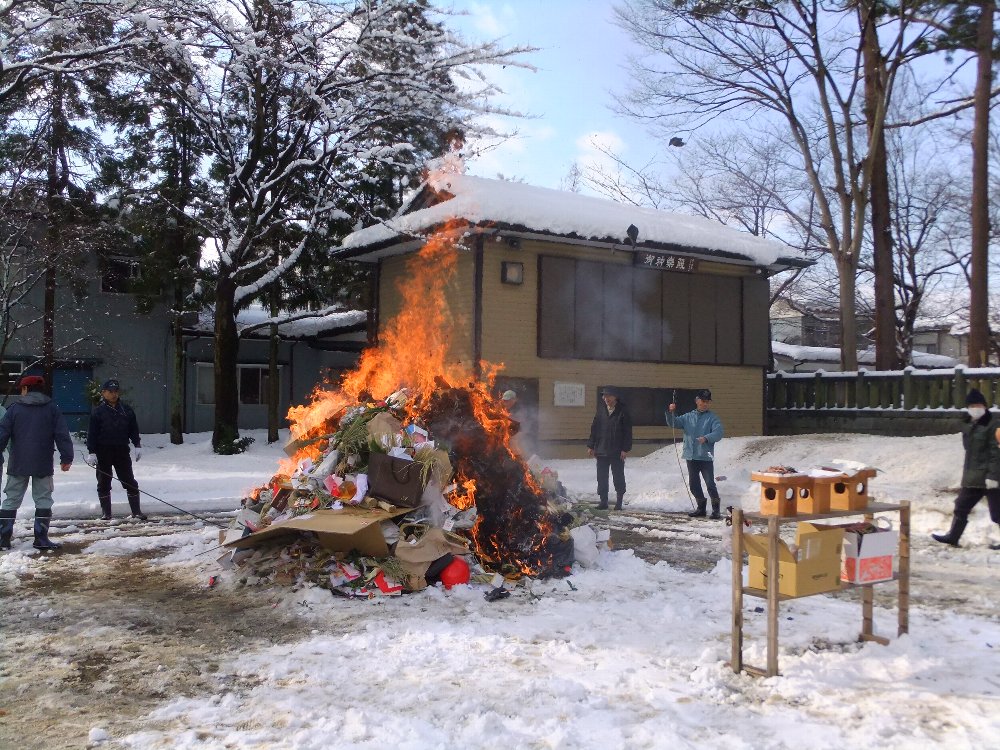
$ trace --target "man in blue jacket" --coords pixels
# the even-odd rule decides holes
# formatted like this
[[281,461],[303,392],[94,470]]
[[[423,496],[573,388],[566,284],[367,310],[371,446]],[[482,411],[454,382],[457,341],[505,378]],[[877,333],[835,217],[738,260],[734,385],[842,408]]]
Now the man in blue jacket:
[[714,477],[714,446],[723,436],[723,429],[721,421],[715,413],[711,411],[711,393],[709,389],[699,390],[695,397],[696,409],[683,415],[675,415],[676,403],[670,403],[666,416],[668,424],[672,427],[679,427],[683,432],[683,457],[687,462],[688,468],[689,486],[697,504],[697,509],[688,514],[693,517],[705,517],[707,501],[701,483],[702,476],[713,505],[711,519],[721,519],[720,498]]
[[135,446],[134,453],[137,463],[141,457],[140,436],[135,413],[129,405],[120,400],[120,382],[116,379],[108,379],[102,385],[102,400],[92,411],[89,424],[87,443],[89,454],[87,463],[96,467],[97,489],[103,520],[112,520],[111,501],[112,470],[125,489],[132,517],[141,520],[148,518],[140,509],[140,492],[134,476],[129,446],[130,441]]
[[21,398],[12,405],[0,421],[0,468],[3,462],[2,452],[10,443],[10,459],[8,464],[5,497],[0,504],[0,549],[10,549],[17,510],[20,506],[30,479],[35,507],[34,536],[34,547],[41,550],[58,549],[62,546],[47,539],[52,514],[54,479],[53,452],[58,447],[62,472],[69,471],[73,458],[73,446],[66,422],[59,408],[43,391],[45,379],[35,375],[23,376],[19,383]]

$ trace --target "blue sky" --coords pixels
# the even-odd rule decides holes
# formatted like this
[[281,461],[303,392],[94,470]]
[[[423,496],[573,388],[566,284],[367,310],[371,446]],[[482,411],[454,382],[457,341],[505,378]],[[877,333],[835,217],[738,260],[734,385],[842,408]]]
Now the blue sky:
[[482,0],[445,0],[441,3],[469,13],[449,23],[471,42],[497,38],[508,46],[526,45],[540,48],[523,60],[537,68],[535,72],[511,67],[487,72],[507,93],[497,101],[505,106],[529,116],[525,119],[505,119],[496,123],[498,129],[519,131],[517,136],[467,165],[470,174],[493,177],[499,173],[543,187],[558,188],[575,162],[582,166],[602,158],[592,144],[599,141],[635,164],[645,163],[656,151],[656,143],[637,125],[615,115],[610,109],[612,91],[624,92],[629,83],[625,67],[632,44],[627,35],[612,22],[614,3],[609,0],[511,0],[505,3]]

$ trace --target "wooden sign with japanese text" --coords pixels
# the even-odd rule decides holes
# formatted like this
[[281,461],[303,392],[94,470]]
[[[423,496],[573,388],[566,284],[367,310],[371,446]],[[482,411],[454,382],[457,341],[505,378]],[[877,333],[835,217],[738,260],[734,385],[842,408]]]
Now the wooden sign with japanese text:
[[689,272],[694,272],[698,266],[695,258],[671,254],[646,251],[636,251],[634,255],[633,265],[662,270]]

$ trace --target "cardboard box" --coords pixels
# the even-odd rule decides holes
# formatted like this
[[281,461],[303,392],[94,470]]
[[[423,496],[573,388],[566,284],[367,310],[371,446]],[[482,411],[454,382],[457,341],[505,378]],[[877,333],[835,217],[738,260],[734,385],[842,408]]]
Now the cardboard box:
[[865,534],[849,531],[845,532],[843,547],[841,574],[842,581],[858,584],[864,584],[892,580],[894,555],[898,547],[898,532],[893,530],[881,530]]
[[[797,524],[796,535],[797,557],[784,541],[778,539],[778,556],[779,593],[791,597],[805,596],[839,589],[841,560],[844,532],[843,528],[822,526],[802,522]],[[763,590],[767,590],[768,535],[744,535],[744,541],[749,557],[749,587]]]
[[389,551],[380,526],[382,521],[409,514],[413,509],[398,509],[391,511],[346,506],[340,510],[318,510],[275,523],[261,530],[236,540],[225,542],[224,547],[241,549],[305,532],[313,532],[325,548],[337,552],[349,552],[357,549],[361,554],[379,558],[388,556]]

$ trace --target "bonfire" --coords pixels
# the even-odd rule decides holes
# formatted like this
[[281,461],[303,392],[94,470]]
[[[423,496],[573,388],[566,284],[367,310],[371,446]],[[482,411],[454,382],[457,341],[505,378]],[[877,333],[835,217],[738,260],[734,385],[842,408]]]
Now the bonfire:
[[[521,576],[541,577],[565,574],[572,559],[572,543],[565,530],[570,517],[560,511],[552,493],[545,490],[525,460],[512,449],[511,440],[517,428],[494,390],[494,380],[502,364],[480,363],[477,368],[449,360],[451,319],[445,290],[455,268],[462,225],[452,223],[430,238],[409,260],[401,289],[402,311],[381,331],[379,345],[365,350],[356,369],[342,377],[338,383],[323,383],[312,392],[309,403],[289,410],[292,437],[289,460],[283,462],[269,488],[261,488],[252,499],[291,481],[306,468],[326,462],[333,472],[327,484],[329,499],[313,498],[297,510],[364,501],[363,474],[374,452],[405,451],[426,464],[425,475],[437,470],[450,476],[439,477],[444,500],[457,512],[471,510],[476,521],[468,531],[477,560],[484,569],[514,580]],[[371,431],[364,428],[382,413],[403,429],[373,440]],[[425,436],[434,451],[420,451]]]

